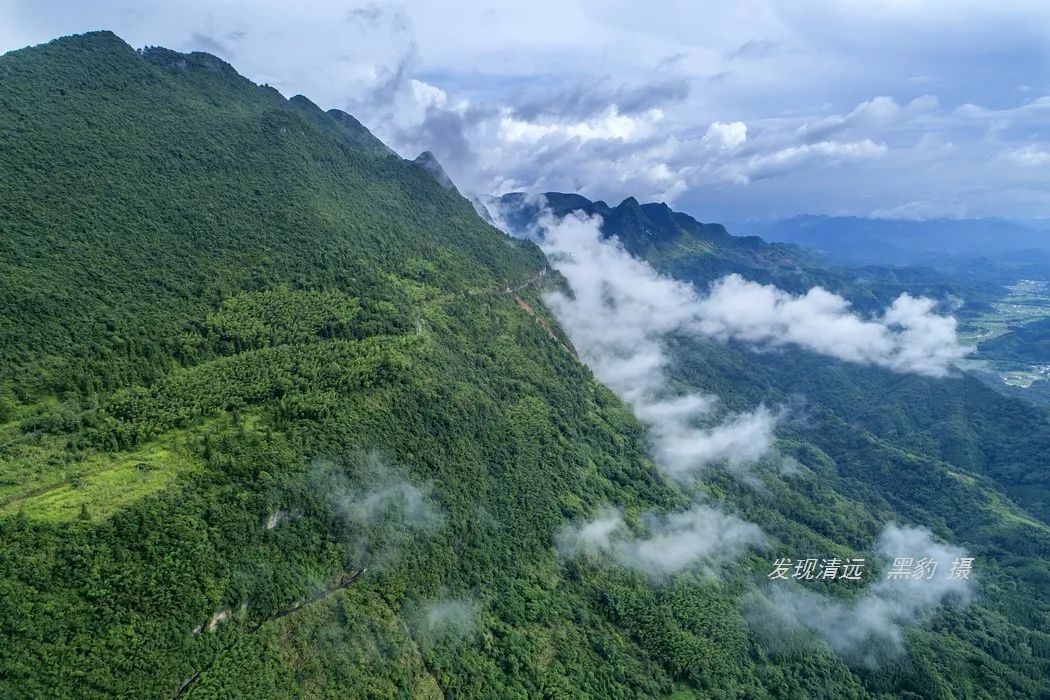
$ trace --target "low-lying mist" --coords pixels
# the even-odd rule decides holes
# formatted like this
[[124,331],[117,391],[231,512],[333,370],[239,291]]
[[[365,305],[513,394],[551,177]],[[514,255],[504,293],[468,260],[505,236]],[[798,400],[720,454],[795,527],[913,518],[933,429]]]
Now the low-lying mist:
[[696,506],[689,510],[661,517],[648,513],[642,515],[649,534],[641,537],[633,536],[627,527],[623,513],[608,507],[597,519],[565,525],[558,538],[559,555],[570,558],[581,552],[597,552],[609,555],[622,565],[639,571],[653,578],[658,578],[681,571],[699,562],[712,567],[734,557],[748,546],[761,543],[764,537],[758,526],[712,507]]
[[[757,349],[792,346],[844,361],[933,377],[945,377],[966,353],[957,336],[955,318],[937,313],[935,301],[902,294],[881,314],[866,318],[851,310],[848,300],[816,286],[800,296],[732,274],[715,281],[704,291],[661,274],[625,250],[618,239],[602,237],[600,218],[573,214],[558,219],[546,211],[531,234],[568,283],[572,293],[551,292],[545,300],[594,374],[631,406],[639,419],[650,427],[654,460],[664,473],[687,486],[705,468],[716,464],[749,481],[746,469],[773,452],[774,432],[786,409],[761,405],[741,414],[722,410],[719,397],[683,390],[670,379],[664,337],[672,333],[699,338],[747,343]],[[939,577],[920,580],[877,580],[852,601],[820,594],[788,580],[757,590],[743,602],[754,630],[789,638],[815,634],[851,663],[874,665],[902,650],[906,627],[921,623],[946,597],[964,601],[972,594],[970,581],[949,578],[943,569]],[[641,513],[641,528],[631,528],[623,511],[609,505],[593,519],[568,523],[557,536],[558,555],[567,559],[585,553],[605,556],[656,581],[695,566],[712,572],[749,548],[769,542],[759,527],[715,505],[696,504],[685,511],[663,515]],[[878,557],[934,557],[945,565],[966,553],[961,549],[933,541],[930,530],[888,524],[875,546]]]
[[432,534],[445,525],[446,516],[434,498],[431,483],[414,484],[404,469],[394,464],[376,451],[343,460],[315,460],[308,475],[311,493],[330,507],[344,533],[349,560],[358,562],[360,567],[375,568],[395,560],[412,541]]
[[647,263],[629,254],[615,237],[602,237],[601,218],[574,213],[558,219],[547,210],[533,227],[534,238],[571,286],[572,294],[552,293],[546,301],[566,330],[585,361],[605,384],[625,400],[651,429],[657,462],[670,475],[683,481],[707,465],[722,464],[734,469],[756,462],[772,450],[774,430],[783,412],[760,404],[747,413],[729,414],[719,409],[718,397],[683,391],[673,386],[666,372],[668,360],[663,340],[671,332],[722,341],[737,340],[758,347],[793,346],[842,360],[935,377],[945,376],[967,350],[959,341],[954,317],[935,314],[936,302],[902,294],[881,315],[867,319],[852,311],[848,301],[817,286],[802,295],[793,295],[774,286],[755,283],[735,274],[716,280],[704,294],[691,285],[660,274]]

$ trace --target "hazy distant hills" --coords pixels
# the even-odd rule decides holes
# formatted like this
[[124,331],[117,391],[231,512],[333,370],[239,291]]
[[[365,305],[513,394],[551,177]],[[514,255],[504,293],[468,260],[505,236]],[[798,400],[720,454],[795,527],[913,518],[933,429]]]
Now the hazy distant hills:
[[736,224],[735,230],[758,234],[768,241],[792,243],[819,250],[836,259],[858,263],[894,265],[922,264],[943,258],[947,255],[972,257],[977,256],[1000,256],[1020,251],[1036,250],[1050,252],[1050,232],[1047,222],[1014,222],[1003,219],[938,219],[921,221],[803,215],[769,224]]

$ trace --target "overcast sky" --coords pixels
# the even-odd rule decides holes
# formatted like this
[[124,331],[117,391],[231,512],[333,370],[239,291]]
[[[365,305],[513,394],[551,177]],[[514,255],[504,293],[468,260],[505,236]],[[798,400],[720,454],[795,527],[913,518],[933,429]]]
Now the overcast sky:
[[64,35],[107,27],[134,46],[155,45],[217,53],[254,81],[272,84],[288,97],[301,92],[322,106],[349,110],[405,157],[432,149],[462,189],[480,192],[571,190],[615,203],[629,195],[667,202],[706,221],[760,219],[814,213],[910,217],[969,216],[1050,217],[1050,2],[1006,0],[830,0],[636,1],[541,0],[536,2],[410,1],[403,3],[235,1],[200,2],[0,0],[0,52]]

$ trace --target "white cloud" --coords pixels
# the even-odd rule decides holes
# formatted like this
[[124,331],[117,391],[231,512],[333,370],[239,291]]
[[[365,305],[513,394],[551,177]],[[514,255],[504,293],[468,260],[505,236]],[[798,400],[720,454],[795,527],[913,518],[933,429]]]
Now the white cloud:
[[[466,191],[578,191],[593,198],[666,199],[707,219],[748,219],[801,213],[893,211],[911,202],[930,202],[944,212],[964,206],[968,215],[1043,216],[1050,214],[1050,176],[1034,143],[1049,140],[1047,84],[1039,69],[1050,7],[1037,3],[955,4],[910,2],[906,8],[810,0],[799,3],[693,4],[656,0],[645,22],[637,22],[637,3],[621,0],[603,4],[541,0],[526,7],[512,4],[408,1],[398,6],[317,0],[308,11],[277,1],[173,4],[146,0],[130,11],[117,1],[45,3],[7,0],[0,32],[0,50],[107,26],[137,46],[149,44],[219,52],[253,81],[271,83],[287,95],[302,92],[322,106],[349,110],[406,157],[430,148]],[[521,117],[516,108],[539,94],[574,94],[560,112]],[[931,151],[922,145],[930,137],[955,147]],[[705,26],[704,42],[696,42],[695,26]]]
[[1050,150],[1047,150],[1035,144],[1029,144],[1029,145],[1009,151],[1005,156],[1007,160],[1017,165],[1024,167],[1044,167],[1050,164]]
[[477,603],[469,599],[445,599],[429,603],[425,608],[424,615],[426,631],[433,633],[460,636],[467,634],[475,629],[475,619],[477,612]]
[[663,339],[670,332],[682,332],[723,341],[736,340],[760,346],[794,346],[847,361],[937,377],[946,375],[967,350],[958,342],[955,318],[934,314],[934,301],[902,294],[880,317],[864,318],[851,311],[847,300],[816,286],[800,297],[732,274],[715,282],[705,295],[691,285],[661,275],[645,262],[630,255],[616,238],[603,238],[600,218],[573,214],[558,220],[547,212],[539,221],[541,247],[567,280],[573,295],[551,294],[546,301],[595,375],[631,406],[640,420],[650,426],[656,463],[675,478],[686,479],[706,465],[723,464],[735,469],[754,463],[770,452],[779,413],[761,405],[749,413],[726,415],[718,410],[718,397],[676,391],[669,382]]
[[431,107],[445,107],[448,102],[448,97],[446,92],[439,88],[419,80],[411,79],[409,83],[414,100],[418,105],[424,109]]
[[717,121],[710,124],[702,139],[703,142],[715,145],[718,149],[731,150],[744,144],[747,140],[747,125],[739,121],[726,123]]
[[606,139],[625,141],[635,140],[651,134],[655,123],[663,117],[662,112],[656,109],[650,110],[639,116],[634,116],[621,114],[613,107],[608,109],[602,114],[594,118],[581,121],[570,122],[553,120],[549,121],[530,121],[516,118],[508,112],[501,117],[499,123],[499,134],[508,142],[523,142],[534,144],[546,137],[559,137],[584,141]]
[[867,160],[884,156],[889,148],[884,144],[875,143],[868,138],[861,141],[847,142],[823,141],[817,143],[794,145],[777,150],[752,156],[742,163],[730,165],[729,170],[734,173],[734,182],[746,182],[758,178],[766,178],[781,175],[805,163],[817,160],[830,164],[851,161]]
[[460,639],[474,634],[477,630],[477,620],[483,608],[476,599],[468,596],[443,597],[421,600],[407,601],[402,611],[407,627],[417,644],[426,649],[430,649],[447,639]]
[[558,221],[548,216],[542,223],[544,234],[541,246],[569,283],[574,296],[555,294],[546,299],[585,360],[599,378],[632,406],[640,419],[651,427],[657,463],[675,478],[686,478],[696,469],[718,462],[737,467],[757,460],[770,450],[777,415],[761,406],[749,414],[722,416],[716,411],[717,398],[671,391],[665,372],[667,360],[661,337],[674,330],[687,328],[694,318],[697,296],[692,286],[657,274],[648,264],[631,256],[616,241],[601,238],[598,219],[568,216]]
[[792,295],[772,286],[750,282],[737,275],[730,275],[713,284],[708,295],[699,301],[695,321],[697,329],[703,334],[723,340],[740,340],[754,344],[793,345],[850,362],[876,365],[903,372],[911,372],[937,377],[947,375],[954,362],[967,354],[967,348],[958,341],[955,318],[934,314],[934,301],[902,294],[880,318],[865,319],[850,311],[847,300],[816,286],[801,296]]
[[341,517],[358,524],[392,523],[396,522],[424,530],[434,530],[444,525],[444,515],[434,500],[430,482],[417,486],[411,483],[379,453],[373,452],[357,457],[353,466],[356,483],[352,483],[341,465],[320,460],[313,465],[313,478],[318,481],[318,488],[333,505]]
[[642,536],[634,536],[627,527],[622,513],[608,507],[597,519],[570,524],[564,527],[556,540],[562,557],[572,557],[582,552],[600,553],[610,556],[622,565],[639,571],[654,579],[680,572],[699,563],[711,568],[736,556],[747,547],[759,544],[765,539],[757,526],[713,507],[699,505],[688,510],[659,517],[649,513],[642,516],[648,533]]
[[314,461],[307,477],[312,492],[331,506],[345,528],[343,544],[347,554],[361,568],[377,569],[399,559],[415,538],[430,536],[446,525],[446,516],[436,499],[430,481],[418,485],[411,483],[405,470],[392,464],[378,452],[371,452],[337,462],[319,459]]

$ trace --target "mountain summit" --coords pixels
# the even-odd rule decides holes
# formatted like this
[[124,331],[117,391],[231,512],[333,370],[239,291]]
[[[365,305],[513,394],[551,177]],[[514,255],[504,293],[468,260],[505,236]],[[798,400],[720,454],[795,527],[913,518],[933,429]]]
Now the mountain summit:
[[459,191],[440,163],[430,150],[420,153],[413,161],[414,164],[420,167],[430,175],[444,188],[459,195]]

